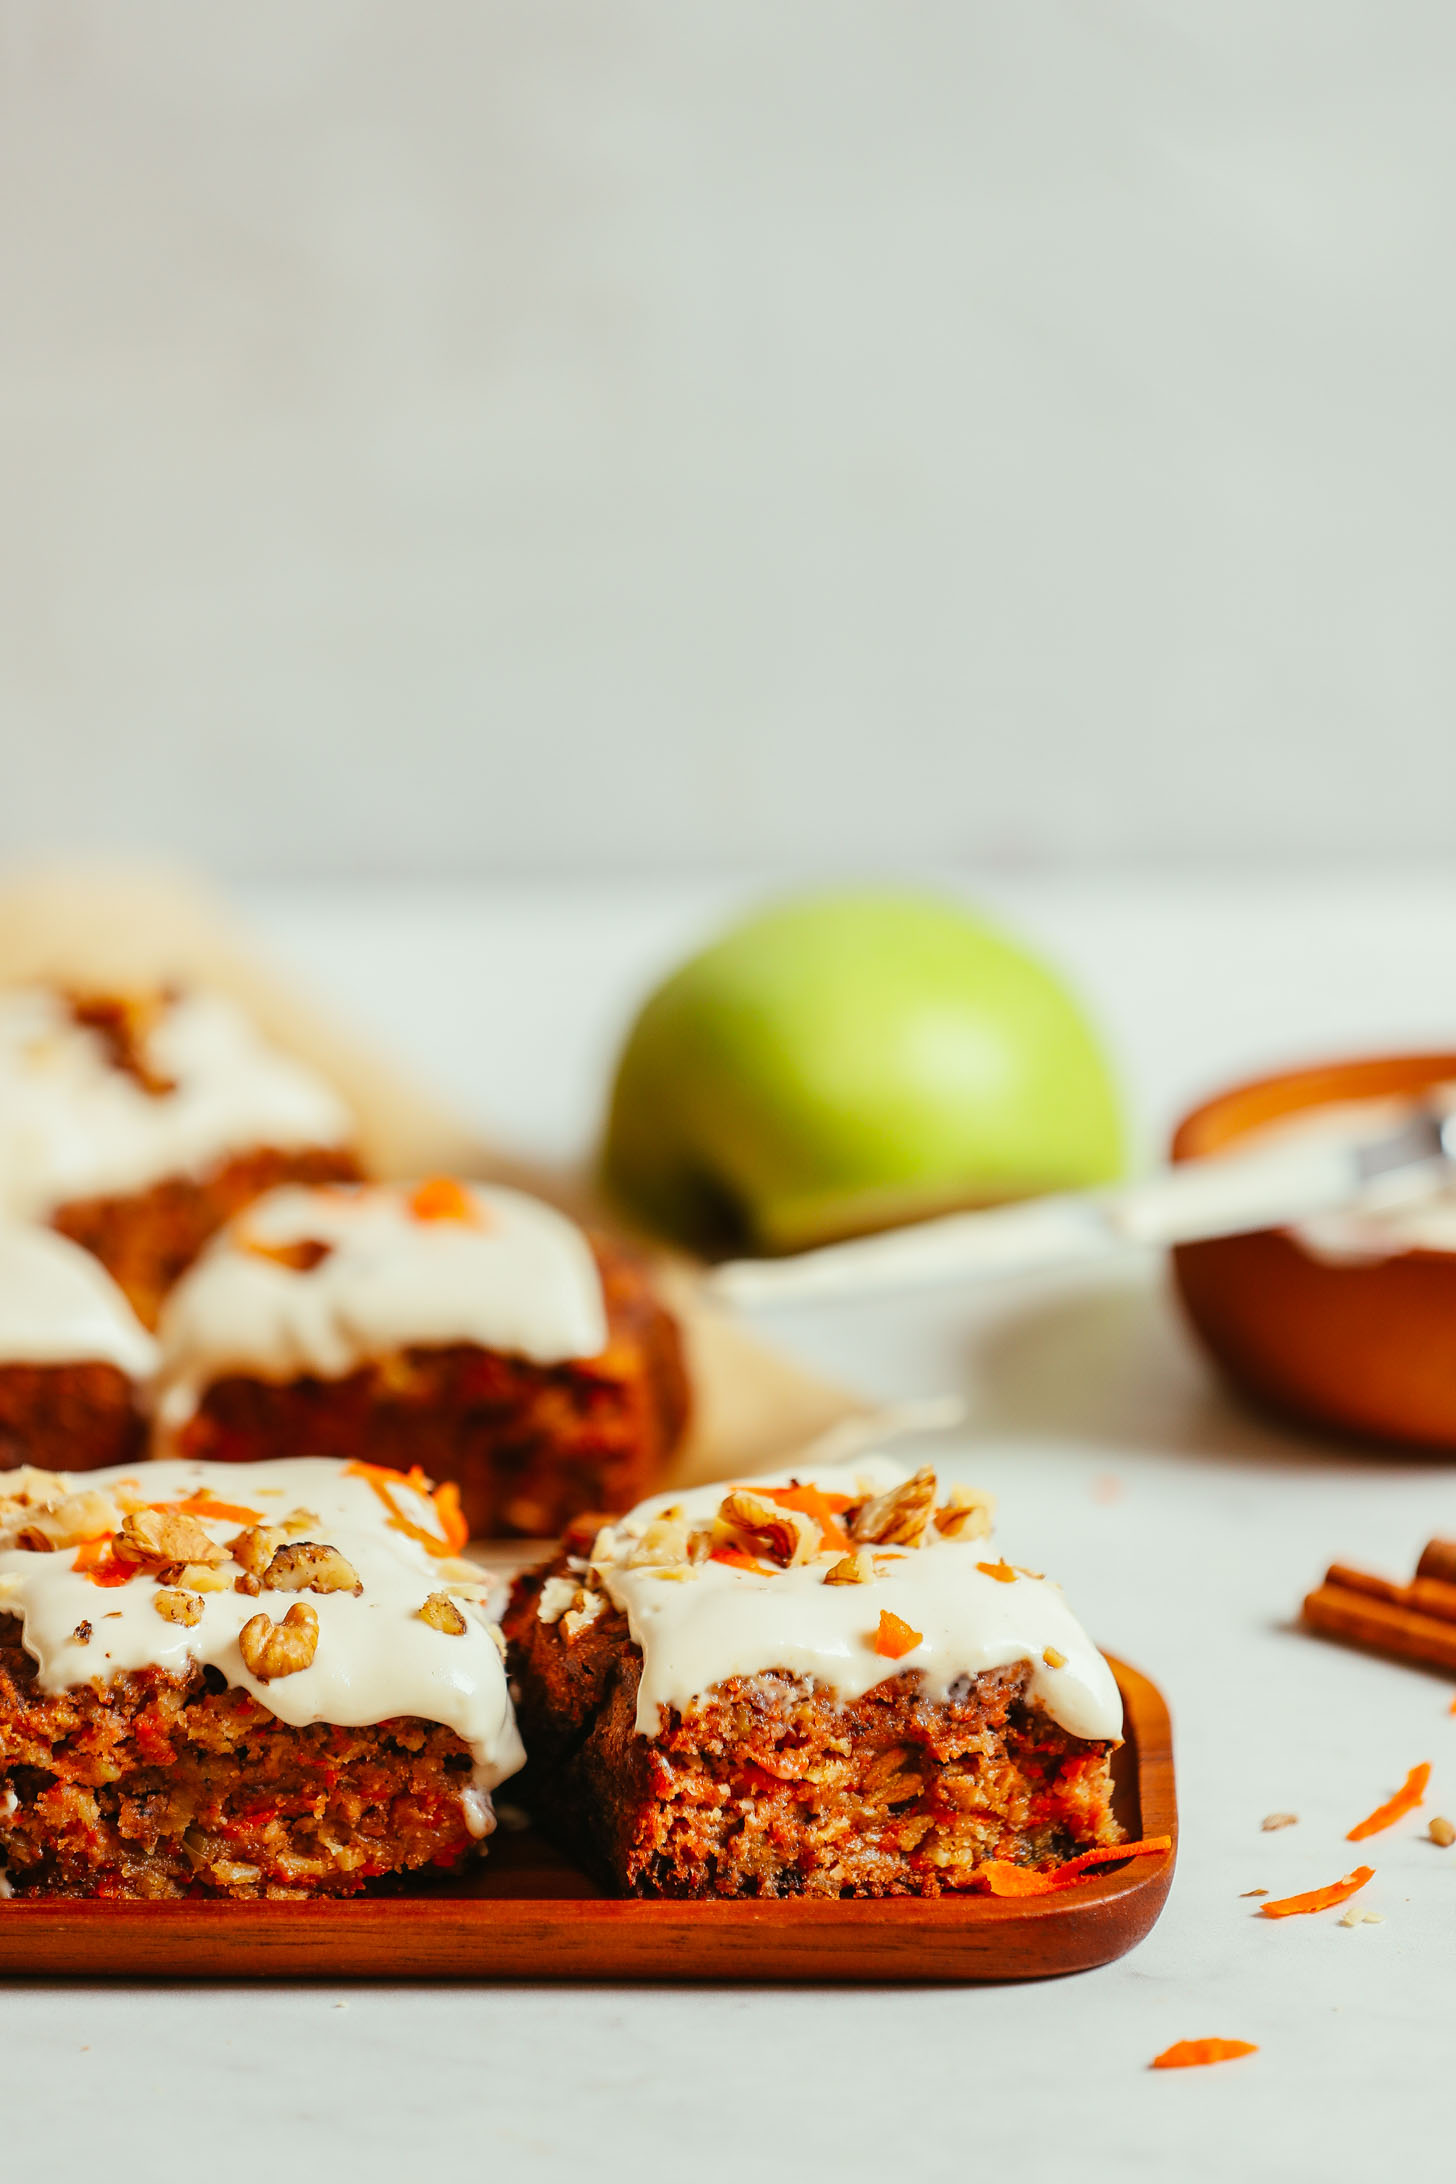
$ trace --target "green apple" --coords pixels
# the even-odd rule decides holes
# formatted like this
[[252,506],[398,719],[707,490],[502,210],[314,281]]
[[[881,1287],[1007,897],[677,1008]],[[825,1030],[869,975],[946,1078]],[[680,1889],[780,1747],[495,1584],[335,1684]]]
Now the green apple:
[[647,1226],[687,1244],[786,1251],[946,1209],[1098,1184],[1117,1175],[1123,1146],[1118,1098],[1109,1066],[1084,1014],[1061,980],[1035,958],[953,902],[925,895],[872,891],[793,899],[758,912],[682,966],[644,1004],[617,1065],[603,1158],[607,1184]]

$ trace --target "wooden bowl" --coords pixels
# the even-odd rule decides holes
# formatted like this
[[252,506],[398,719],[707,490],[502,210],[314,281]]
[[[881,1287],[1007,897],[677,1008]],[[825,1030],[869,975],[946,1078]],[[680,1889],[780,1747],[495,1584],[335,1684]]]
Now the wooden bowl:
[[[1194,1329],[1231,1380],[1247,1395],[1286,1417],[1363,1439],[1456,1453],[1456,1254],[1417,1248],[1374,1263],[1330,1263],[1311,1257],[1287,1231],[1271,1230],[1179,1247],[1172,1253],[1177,1287]],[[1412,1094],[1456,1075],[1456,1053],[1441,1052],[1339,1063],[1272,1076],[1231,1089],[1194,1110],[1178,1125],[1171,1151],[1175,1161],[1217,1152],[1249,1131],[1304,1109],[1352,1099]]]

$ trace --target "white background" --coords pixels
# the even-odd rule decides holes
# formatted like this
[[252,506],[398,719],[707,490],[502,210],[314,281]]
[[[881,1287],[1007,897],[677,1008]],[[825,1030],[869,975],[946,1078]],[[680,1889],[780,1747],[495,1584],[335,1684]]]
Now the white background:
[[613,872],[737,864],[1438,855],[1456,843],[1455,130],[1456,14],[1440,0],[342,0],[2,0],[0,32],[0,851],[163,845],[239,875]]

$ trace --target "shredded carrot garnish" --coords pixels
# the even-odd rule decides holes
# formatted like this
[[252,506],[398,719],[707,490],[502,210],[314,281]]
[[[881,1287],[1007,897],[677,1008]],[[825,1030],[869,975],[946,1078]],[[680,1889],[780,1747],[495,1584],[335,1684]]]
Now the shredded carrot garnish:
[[1297,1896],[1261,1903],[1258,1915],[1275,1918],[1319,1912],[1342,1903],[1361,1889],[1374,1877],[1374,1869],[1362,1865],[1336,1883]]
[[159,1511],[187,1514],[245,1525],[257,1525],[263,1522],[263,1514],[246,1506],[219,1501],[205,1490],[186,1499],[167,1503],[155,1503],[147,1506]]
[[761,1573],[766,1567],[759,1559],[744,1550],[728,1545],[724,1545],[712,1550],[708,1559],[733,1567]]
[[1258,2052],[1257,2044],[1236,2040],[1206,2038],[1177,2042],[1155,2057],[1149,2067],[1156,2069],[1192,2067],[1212,2064],[1240,2058]]
[[484,1225],[480,1208],[472,1193],[459,1181],[451,1177],[437,1176],[425,1180],[413,1192],[409,1201],[409,1211],[415,1219],[424,1222],[449,1220],[477,1227]]
[[875,1652],[886,1659],[898,1660],[922,1643],[923,1635],[890,1610],[881,1611],[878,1627],[873,1642]]
[[127,1583],[138,1573],[136,1567],[115,1557],[112,1546],[114,1534],[108,1532],[79,1546],[71,1567],[101,1587],[114,1587]]
[[836,1518],[853,1503],[851,1497],[824,1493],[814,1485],[796,1485],[766,1491],[763,1497],[780,1507],[809,1517],[820,1526],[820,1552],[850,1553],[854,1544]]
[[976,1879],[984,1881],[990,1893],[999,1896],[1029,1896],[1045,1894],[1070,1886],[1095,1867],[1141,1856],[1162,1854],[1172,1848],[1171,1836],[1162,1835],[1129,1843],[1099,1846],[1081,1854],[1050,1872],[1042,1872],[1003,1861],[987,1861],[976,1869]]
[[[458,1489],[451,1483],[436,1489],[421,1469],[415,1465],[407,1475],[385,1467],[355,1461],[348,1466],[346,1475],[363,1477],[386,1508],[388,1525],[423,1545],[436,1558],[454,1554],[465,1544],[468,1534],[460,1508]],[[414,1522],[399,1506],[394,1497],[394,1488],[405,1486],[432,1504],[445,1536],[443,1537]]]
[[1421,1763],[1412,1769],[1401,1789],[1392,1797],[1349,1831],[1346,1839],[1352,1841],[1362,1840],[1387,1828],[1422,1803],[1431,1772],[1431,1763]]
[[1015,1582],[1018,1575],[1017,1570],[1006,1562],[1004,1557],[994,1563],[984,1561],[978,1562],[977,1567],[980,1572],[1002,1583]]

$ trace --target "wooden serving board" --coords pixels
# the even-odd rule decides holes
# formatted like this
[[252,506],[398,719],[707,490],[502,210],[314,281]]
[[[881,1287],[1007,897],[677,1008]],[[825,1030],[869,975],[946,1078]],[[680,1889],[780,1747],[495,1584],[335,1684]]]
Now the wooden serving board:
[[1133,1836],[1170,1835],[1174,1850],[1133,1860],[1039,1899],[994,1899],[983,1896],[843,1901],[624,1901],[612,1899],[531,1833],[496,1833],[487,1858],[464,1881],[430,1884],[398,1896],[311,1903],[15,1901],[0,1903],[0,1974],[241,1979],[296,1978],[923,1982],[1028,1979],[1088,1969],[1121,1956],[1149,1932],[1167,1898],[1176,1854],[1177,1814],[1169,1716],[1161,1694],[1148,1679],[1113,1659],[1126,1710],[1125,1741],[1114,1762],[1117,1815]]

